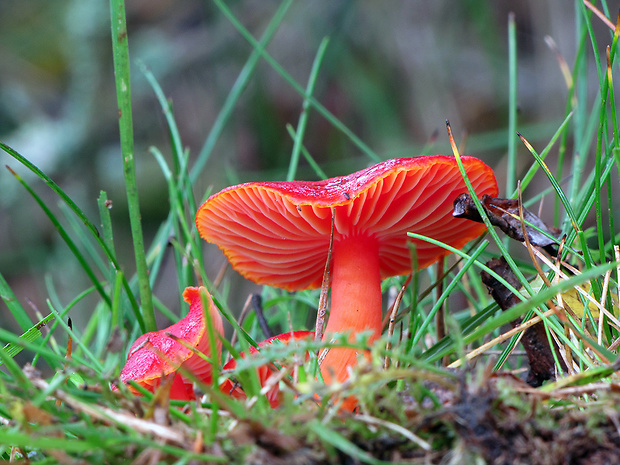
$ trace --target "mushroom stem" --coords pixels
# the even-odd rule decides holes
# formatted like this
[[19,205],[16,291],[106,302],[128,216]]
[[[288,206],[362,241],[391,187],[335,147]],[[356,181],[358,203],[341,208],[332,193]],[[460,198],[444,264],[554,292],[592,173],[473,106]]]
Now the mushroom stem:
[[[362,236],[348,236],[334,240],[333,248],[333,267],[330,314],[325,333],[324,340],[329,340],[334,333],[350,333],[350,340],[354,339],[356,334],[365,331],[372,331],[369,341],[369,345],[380,336],[382,323],[380,275],[378,242],[374,237]],[[321,370],[324,381],[328,384],[333,380],[344,381],[347,377],[347,367],[355,365],[360,352],[354,349],[340,348],[331,348],[321,365]]]

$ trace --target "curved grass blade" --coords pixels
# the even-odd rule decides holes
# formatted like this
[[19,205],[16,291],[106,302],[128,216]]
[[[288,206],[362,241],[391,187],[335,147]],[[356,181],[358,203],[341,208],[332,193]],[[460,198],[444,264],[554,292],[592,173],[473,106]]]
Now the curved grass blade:
[[47,216],[80,264],[106,304],[111,308],[112,303],[110,298],[107,294],[90,266],[76,245],[55,216],[43,201],[25,181],[22,177],[9,167],[7,165],[7,168],[23,186],[39,205]]
[[[541,152],[539,157],[544,160],[554,145],[556,141],[561,135],[566,133],[566,129],[568,124],[572,117],[573,112],[569,112],[565,119],[558,128],[552,137],[549,142]],[[537,172],[540,167],[539,163],[533,163],[524,176],[521,182],[521,189],[525,190]],[[515,188],[510,197],[513,198],[517,195],[517,189]]]
[[[583,254],[584,263],[587,269],[593,267],[593,261],[585,236],[570,204],[563,190],[541,157],[527,140],[518,132],[519,137],[538,163],[554,188],[563,205],[567,215],[571,222],[573,229],[578,237]],[[592,283],[595,297],[599,301],[602,290],[599,282],[595,279]],[[600,188],[598,194],[600,197]]]
[[[63,202],[67,205],[89,230],[104,252],[107,258],[117,272],[121,270],[120,266],[113,252],[104,241],[95,225],[90,221],[84,213],[62,189],[48,176],[35,165],[16,151],[0,141],[0,148],[32,172],[38,177],[54,192],[58,195]],[[144,324],[137,302],[127,280],[123,277],[123,286],[126,292],[137,320],[142,330],[145,331]]]
[[9,310],[20,327],[22,331],[26,331],[32,326],[32,322],[26,311],[18,300],[14,293],[2,274],[0,272],[0,298],[7,306]]
[[459,170],[470,195],[486,227],[488,232],[495,242],[500,252],[504,257],[513,272],[530,295],[534,292],[522,272],[506,249],[503,242],[493,227],[486,213],[483,208],[464,167],[460,154],[453,136],[451,127],[449,121],[445,121],[453,153]]

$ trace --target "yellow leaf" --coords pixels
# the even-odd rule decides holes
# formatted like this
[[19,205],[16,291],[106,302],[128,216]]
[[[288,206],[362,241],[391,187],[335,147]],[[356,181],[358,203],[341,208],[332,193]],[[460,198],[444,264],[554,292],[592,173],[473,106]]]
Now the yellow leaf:
[[[579,295],[577,289],[573,288],[562,294],[562,299],[567,306],[579,317],[583,319],[585,308],[583,301],[587,301],[587,307],[594,319],[599,318],[599,309],[593,302]],[[618,297],[612,293],[613,305],[613,312],[615,316],[618,316]],[[591,296],[591,287],[589,283],[586,283],[582,288]]]
[[[599,316],[599,310],[595,303],[580,295],[576,288],[573,288],[561,294],[562,304],[565,307],[569,307],[579,318],[583,318],[584,314],[584,301],[586,301],[588,305],[587,307],[593,319],[597,319]],[[538,276],[530,282],[530,284],[534,292],[539,292],[544,286],[542,279]],[[616,317],[619,315],[618,296],[612,292],[613,308],[613,312]],[[589,281],[580,287],[591,296],[594,301]],[[527,294],[522,290],[523,295]]]

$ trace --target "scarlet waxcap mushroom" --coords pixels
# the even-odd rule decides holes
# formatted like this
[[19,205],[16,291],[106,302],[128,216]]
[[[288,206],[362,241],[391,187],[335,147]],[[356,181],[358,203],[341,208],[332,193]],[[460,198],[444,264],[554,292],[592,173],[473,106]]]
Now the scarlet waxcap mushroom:
[[[196,224],[202,238],[218,245],[238,272],[257,283],[278,287],[291,291],[318,287],[321,283],[329,246],[332,214],[335,210],[334,226],[330,315],[326,329],[326,338],[332,333],[371,331],[370,342],[380,336],[382,315],[380,282],[382,278],[409,273],[411,269],[408,241],[415,242],[419,267],[424,268],[449,253],[443,248],[408,238],[407,232],[419,233],[458,248],[484,232],[484,225],[452,217],[453,200],[467,189],[454,157],[435,155],[421,157],[392,159],[349,175],[315,182],[304,181],[249,183],[227,188],[209,198],[197,211]],[[477,195],[497,195],[497,184],[492,170],[477,158],[462,156],[463,165]],[[357,352],[350,349],[332,349],[321,366],[322,376],[328,384],[333,377],[340,381],[347,378],[347,367],[355,364]]]
[[[314,338],[314,331],[293,331],[274,336],[258,343],[259,349],[277,342],[281,343],[288,344],[293,340]],[[239,399],[245,399],[246,395],[238,385],[228,378],[220,386],[220,390],[224,393]],[[259,367],[257,370],[258,377],[261,387],[264,387],[268,379],[274,372],[273,366],[266,364]],[[272,408],[278,408],[280,401],[280,390],[277,383],[265,394]],[[223,370],[231,370],[237,367],[236,359],[233,358],[223,366]],[[250,347],[249,350],[250,355],[257,354],[259,350],[254,347]],[[239,357],[244,358],[246,353],[241,352]]]
[[[211,318],[215,334],[223,334],[222,319],[205,287],[187,287],[183,294],[183,298],[191,306],[188,314],[178,322],[162,330],[143,334],[131,346],[126,363],[120,374],[121,381],[127,383],[132,380],[152,392],[170,376],[174,376],[171,387],[170,398],[178,400],[191,400],[195,398],[191,381],[179,372],[180,368],[192,374],[197,379],[207,384],[211,382],[211,364],[176,340],[166,334],[170,334],[211,358],[211,346],[205,317]],[[218,364],[221,352],[221,341],[217,338],[215,359]],[[201,293],[209,303],[208,316],[203,310]]]

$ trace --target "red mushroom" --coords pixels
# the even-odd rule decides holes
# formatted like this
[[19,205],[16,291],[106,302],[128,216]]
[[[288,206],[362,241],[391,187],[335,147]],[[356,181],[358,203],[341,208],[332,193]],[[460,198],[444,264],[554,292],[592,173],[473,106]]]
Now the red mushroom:
[[[280,343],[289,344],[292,340],[307,339],[314,337],[314,331],[292,331],[275,336],[262,341],[258,344],[259,348],[276,343]],[[220,386],[220,390],[224,393],[239,399],[245,399],[246,395],[238,385],[228,378]],[[256,370],[261,387],[265,386],[268,379],[275,372],[272,364],[266,364],[261,366]],[[280,390],[277,383],[265,394],[272,408],[278,407],[280,402]],[[236,359],[233,358],[223,366],[223,370],[231,370],[237,367]],[[250,346],[249,351],[250,355],[254,355],[258,353],[259,349]],[[241,352],[240,357],[245,358],[245,353]]]
[[[407,232],[414,232],[431,237],[457,248],[481,234],[485,226],[452,217],[453,199],[467,190],[454,157],[437,155],[389,160],[350,175],[316,182],[276,182],[248,183],[227,188],[209,198],[197,211],[196,222],[200,235],[206,240],[218,245],[238,272],[257,283],[278,287],[291,291],[318,287],[321,283],[328,250],[333,209],[335,213],[334,226],[330,315],[326,329],[326,337],[334,333],[371,331],[370,343],[380,336],[382,320],[382,300],[380,284],[382,278],[409,273],[411,269]],[[497,184],[492,170],[477,158],[462,156],[462,162],[477,195],[497,195]],[[347,379],[347,367],[354,364],[358,355],[355,350],[340,348],[330,350],[321,367],[322,375],[327,383],[334,379],[341,381]],[[413,241],[416,245],[419,267],[424,268],[447,254],[446,249],[421,241]]]
[[[207,384],[211,382],[211,364],[178,341],[183,340],[191,347],[211,358],[211,348],[201,295],[202,293],[209,303],[208,316],[211,320],[216,334],[223,334],[222,319],[210,296],[204,287],[187,287],[183,294],[183,298],[191,306],[188,314],[178,322],[162,330],[143,334],[131,346],[126,363],[120,374],[121,381],[127,383],[132,380],[152,392],[170,376],[174,377],[171,385],[170,398],[178,400],[191,400],[195,398],[191,380],[180,373],[179,369],[191,373],[197,379]],[[216,342],[217,354],[215,354],[215,360],[218,364],[221,352],[221,342],[218,337]],[[177,338],[171,338],[166,334],[171,334]]]

